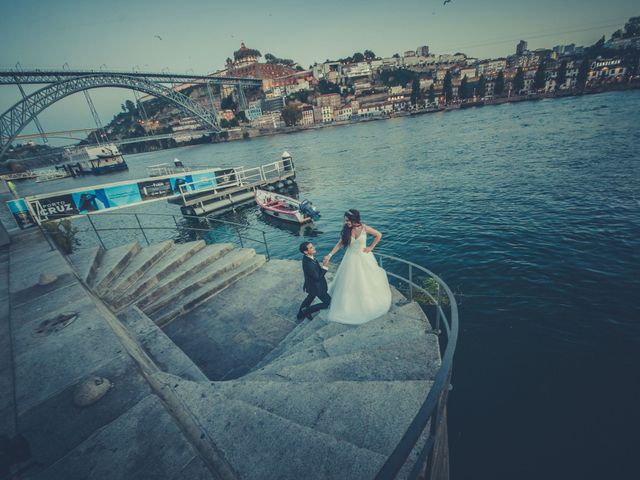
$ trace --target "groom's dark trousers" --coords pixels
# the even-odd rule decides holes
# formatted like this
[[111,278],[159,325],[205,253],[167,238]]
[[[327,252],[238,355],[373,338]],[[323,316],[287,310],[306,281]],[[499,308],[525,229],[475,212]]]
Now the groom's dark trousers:
[[[306,313],[310,314],[320,310],[328,308],[332,299],[327,292],[328,289],[325,277],[326,271],[320,265],[318,261],[309,257],[304,254],[302,262],[304,277],[304,285],[303,290],[309,294],[307,296],[300,306],[300,312],[306,308]],[[321,303],[310,306],[316,297],[320,299]]]

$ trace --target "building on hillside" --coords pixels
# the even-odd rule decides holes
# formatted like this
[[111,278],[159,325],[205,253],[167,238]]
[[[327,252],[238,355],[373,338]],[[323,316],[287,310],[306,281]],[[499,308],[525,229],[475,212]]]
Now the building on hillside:
[[262,100],[250,102],[248,106],[245,110],[245,115],[249,121],[254,120],[258,118],[262,115]]
[[520,40],[516,47],[516,55],[524,55],[528,50],[528,44],[525,40]]
[[343,106],[334,108],[333,116],[336,121],[347,121],[351,119],[353,115],[352,105],[348,104]]
[[323,63],[314,65],[312,68],[312,74],[315,79],[319,80],[323,79],[331,81],[335,83],[334,81],[328,78],[330,73],[333,73],[333,78],[341,78],[343,65],[339,62],[325,62]]
[[267,129],[276,129],[284,126],[280,112],[269,112],[271,113],[266,113],[251,122],[251,126],[256,128]]
[[330,106],[332,108],[340,106],[342,102],[341,95],[337,93],[331,93],[329,94],[324,94],[316,96],[316,103],[318,107]]
[[344,67],[342,72],[344,77],[347,78],[368,77],[372,75],[371,65],[367,62],[361,62],[349,65]]
[[243,77],[247,77],[263,79],[282,77],[295,73],[296,70],[286,66],[278,64],[268,64],[259,62],[261,54],[258,50],[247,48],[243,42],[238,50],[234,52],[234,60],[228,59],[225,72],[226,76]]
[[333,113],[335,107],[334,107],[330,105],[324,105],[318,108],[320,108],[321,123],[330,123],[334,121]]
[[476,77],[476,71],[477,71],[475,67],[465,67],[467,68],[462,68],[460,69],[458,75],[459,73],[460,78],[464,78],[466,76],[468,80],[470,80]]
[[622,81],[626,73],[626,68],[622,64],[622,60],[618,58],[608,59],[603,59],[599,58],[592,62],[591,65],[588,77],[588,83],[614,83]]
[[300,121],[300,125],[307,126],[313,125],[314,123],[314,111],[312,106],[310,105],[303,105],[302,110],[301,108],[302,116],[302,117]]
[[235,117],[234,111],[227,109],[219,113],[220,118],[229,121],[233,120]]
[[498,59],[484,60],[479,62],[476,66],[476,74],[479,78],[480,75],[488,76],[491,75],[496,75],[500,71],[506,70],[507,66],[507,62],[505,58],[500,58]]
[[416,52],[417,56],[424,57],[428,57],[429,55],[429,47],[425,45],[426,46],[419,46],[416,50]]
[[280,87],[284,91],[290,91],[288,90],[297,91],[303,89],[309,89],[311,84],[315,84],[315,80],[311,70],[307,70],[303,71],[296,71],[293,73],[279,77],[263,78],[263,88],[265,92]]
[[266,98],[262,100],[262,109],[263,113],[278,112],[282,111],[285,105],[285,97],[280,96],[278,97]]

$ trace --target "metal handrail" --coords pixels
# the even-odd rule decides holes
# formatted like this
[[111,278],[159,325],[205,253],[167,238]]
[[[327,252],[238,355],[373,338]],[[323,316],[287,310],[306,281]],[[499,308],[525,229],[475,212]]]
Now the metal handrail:
[[[438,441],[443,441],[443,423],[446,419],[445,413],[447,399],[450,388],[453,361],[459,329],[458,307],[454,295],[444,281],[434,273],[419,265],[388,254],[374,252],[382,268],[383,259],[399,262],[409,267],[409,279],[403,277],[392,272],[387,272],[388,275],[404,282],[409,286],[409,299],[413,301],[413,289],[417,289],[435,303],[436,309],[436,327],[432,333],[440,334],[440,320],[442,316],[447,338],[447,343],[442,356],[442,362],[427,396],[402,438],[376,476],[376,480],[389,479],[395,478],[402,468],[424,432],[430,420],[430,435],[412,468],[409,478],[417,478],[420,474],[427,478],[431,478],[434,450]],[[417,284],[413,280],[414,268],[436,280],[438,287],[435,299],[428,290]],[[440,303],[441,289],[446,294],[451,314],[451,320],[449,321]]]
[[[98,212],[84,215],[88,220],[102,247],[106,248],[102,239],[98,232],[103,231],[140,230],[147,244],[151,245],[145,233],[145,230],[180,230],[209,232],[213,230],[210,228],[200,228],[178,225],[177,215],[158,213],[146,213],[142,214],[129,212]],[[267,261],[271,260],[266,233],[265,231],[243,224],[226,220],[222,220],[209,215],[201,217],[190,215],[182,215],[183,218],[196,219],[200,222],[204,219],[209,222],[233,226],[241,247],[243,248],[244,244],[243,240],[249,240],[264,245]],[[117,216],[115,215],[135,217],[138,227],[121,227],[98,228],[94,223],[92,217],[95,216]],[[140,221],[140,215],[170,218],[174,220],[175,226],[143,226]],[[241,233],[240,228],[257,232],[262,236],[262,240],[250,237]],[[50,214],[49,217],[60,217],[55,220],[70,219],[70,216]]]

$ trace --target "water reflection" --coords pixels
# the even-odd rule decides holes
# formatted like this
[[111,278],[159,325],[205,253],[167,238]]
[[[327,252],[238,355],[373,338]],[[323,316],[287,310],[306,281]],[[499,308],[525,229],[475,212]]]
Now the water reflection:
[[279,220],[260,212],[257,218],[258,220],[258,224],[264,224],[265,226],[272,227],[278,230],[288,233],[293,236],[300,237],[316,237],[323,233],[315,223],[307,223],[302,225],[282,220]]

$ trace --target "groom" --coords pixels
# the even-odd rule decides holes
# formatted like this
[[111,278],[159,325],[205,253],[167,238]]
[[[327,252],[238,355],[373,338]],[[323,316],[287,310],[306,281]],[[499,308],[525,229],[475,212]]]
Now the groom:
[[[316,250],[311,242],[302,242],[299,248],[300,252],[304,255],[302,262],[304,277],[304,285],[303,289],[308,295],[302,303],[296,318],[300,320],[305,317],[309,319],[313,318],[311,314],[322,309],[328,308],[331,301],[331,298],[327,292],[328,287],[325,278],[326,271],[314,257]],[[320,299],[321,303],[310,306],[316,296]]]

